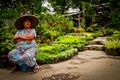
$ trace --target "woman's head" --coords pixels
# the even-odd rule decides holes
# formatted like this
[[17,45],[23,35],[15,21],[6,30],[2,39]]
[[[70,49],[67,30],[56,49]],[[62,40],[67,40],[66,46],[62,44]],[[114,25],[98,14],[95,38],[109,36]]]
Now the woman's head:
[[35,16],[26,14],[27,15],[24,15],[18,18],[15,22],[15,26],[18,30],[23,29],[34,28],[38,25],[39,21]]
[[24,29],[27,29],[31,27],[31,21],[29,19],[25,19],[22,24],[23,24]]

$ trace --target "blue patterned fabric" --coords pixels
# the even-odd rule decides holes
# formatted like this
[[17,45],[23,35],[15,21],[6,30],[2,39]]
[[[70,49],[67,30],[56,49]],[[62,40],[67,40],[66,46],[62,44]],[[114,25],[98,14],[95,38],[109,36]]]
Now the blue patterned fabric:
[[[36,58],[35,57],[37,50],[37,49],[36,45],[35,40],[31,40],[33,41],[29,44],[25,41],[21,41],[17,43],[16,44],[15,49],[11,50],[8,55],[9,61],[10,61],[19,65],[22,67],[23,71],[27,71],[25,70],[29,67],[33,67],[36,63]],[[14,35],[21,35],[34,34],[35,38],[36,37],[36,33],[34,29],[28,29],[26,30],[22,29],[24,30],[20,30]]]

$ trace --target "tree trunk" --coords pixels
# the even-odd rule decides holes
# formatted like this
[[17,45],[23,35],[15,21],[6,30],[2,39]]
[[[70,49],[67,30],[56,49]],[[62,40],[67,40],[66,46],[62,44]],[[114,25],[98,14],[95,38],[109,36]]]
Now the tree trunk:
[[85,1],[82,1],[82,13],[83,15],[81,21],[81,27],[85,28],[86,27],[85,16]]

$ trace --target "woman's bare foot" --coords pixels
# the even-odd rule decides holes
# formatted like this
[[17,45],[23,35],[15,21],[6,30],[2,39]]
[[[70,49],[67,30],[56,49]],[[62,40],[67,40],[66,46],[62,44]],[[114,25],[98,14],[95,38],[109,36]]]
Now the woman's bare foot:
[[14,66],[12,70],[9,72],[14,73],[20,70],[17,66]]
[[34,71],[35,73],[39,71],[40,68],[38,64],[36,63],[33,69],[33,73]]
[[14,73],[16,73],[14,72],[20,71],[20,66],[14,63],[12,63],[13,67],[11,71],[9,72]]

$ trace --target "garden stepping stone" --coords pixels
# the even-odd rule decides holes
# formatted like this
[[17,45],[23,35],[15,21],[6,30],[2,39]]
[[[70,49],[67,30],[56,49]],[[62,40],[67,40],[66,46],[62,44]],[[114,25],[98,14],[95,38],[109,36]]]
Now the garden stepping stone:
[[89,41],[89,45],[83,47],[83,50],[98,50],[103,51],[104,49],[104,44],[106,40],[106,37],[97,37],[97,38],[91,41]]
[[97,38],[91,41],[89,41],[89,44],[104,44],[106,40],[106,37],[97,37]]
[[108,58],[108,54],[107,56],[104,51],[96,51],[92,50],[94,51],[90,50],[86,50],[86,51],[79,52],[77,56],[74,57],[74,58],[83,60],[96,59],[104,58]]
[[42,80],[78,80],[79,76],[70,74],[71,73],[64,74],[66,73],[61,73],[59,74],[55,74],[51,76],[43,78]]
[[104,45],[98,45],[94,44],[96,45],[88,45],[83,47],[83,50],[98,50],[103,51],[104,49]]

